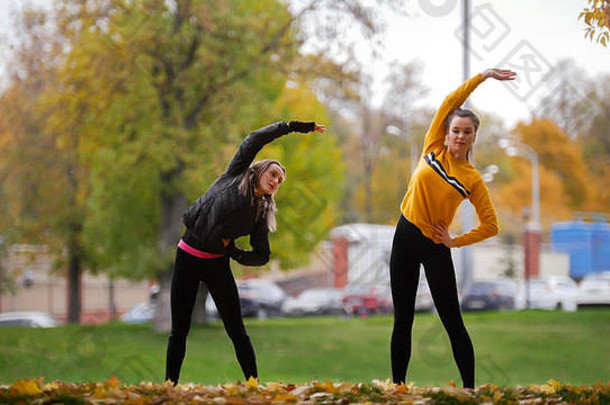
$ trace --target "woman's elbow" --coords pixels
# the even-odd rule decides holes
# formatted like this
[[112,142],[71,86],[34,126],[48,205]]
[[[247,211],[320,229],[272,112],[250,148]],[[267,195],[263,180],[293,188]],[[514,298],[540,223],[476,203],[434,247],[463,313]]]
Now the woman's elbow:
[[268,263],[270,259],[270,253],[261,253],[259,257],[259,266],[262,266]]
[[488,225],[490,237],[496,236],[499,232],[500,229],[498,224],[497,222],[493,222]]

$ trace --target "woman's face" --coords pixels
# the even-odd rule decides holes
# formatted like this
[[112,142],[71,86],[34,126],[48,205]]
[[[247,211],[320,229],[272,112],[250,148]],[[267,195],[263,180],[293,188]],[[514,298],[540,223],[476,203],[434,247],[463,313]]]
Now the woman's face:
[[271,164],[261,175],[258,183],[256,192],[259,196],[264,194],[271,195],[275,194],[279,188],[280,184],[283,182],[285,177],[284,172],[279,165],[275,164]]
[[454,116],[450,122],[448,134],[448,149],[451,155],[461,160],[466,160],[467,158],[468,151],[474,142],[476,137],[476,130],[473,121],[467,117]]

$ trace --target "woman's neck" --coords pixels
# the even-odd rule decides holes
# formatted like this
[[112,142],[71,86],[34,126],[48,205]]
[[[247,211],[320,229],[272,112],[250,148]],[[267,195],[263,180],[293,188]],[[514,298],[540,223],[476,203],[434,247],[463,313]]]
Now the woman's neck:
[[460,154],[456,152],[455,153],[449,150],[449,154],[455,158],[456,159],[462,161],[466,161],[468,160],[467,155],[463,156],[460,156]]

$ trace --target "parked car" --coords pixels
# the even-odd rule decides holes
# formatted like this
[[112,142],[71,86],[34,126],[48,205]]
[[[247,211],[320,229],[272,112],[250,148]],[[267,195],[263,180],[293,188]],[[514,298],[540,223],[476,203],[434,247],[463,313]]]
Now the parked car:
[[394,310],[389,289],[386,287],[373,285],[373,286],[348,287],[345,291],[342,299],[345,310],[347,314],[364,316],[372,314],[385,313],[390,313]]
[[605,271],[586,275],[582,280],[578,288],[577,297],[577,303],[578,307],[585,306],[610,306],[610,271]]
[[486,281],[477,281],[472,284],[461,302],[461,306],[464,311],[497,310],[511,310],[515,308],[515,299],[517,291],[517,285],[512,279],[497,279]]
[[139,323],[143,323],[152,322],[155,313],[156,307],[156,303],[153,301],[148,301],[136,305],[132,307],[126,312],[121,315],[120,319],[125,322],[138,324]]
[[548,276],[531,279],[524,283],[519,287],[516,299],[516,306],[518,309],[527,308],[528,295],[529,293],[529,308],[540,309],[553,310],[576,311],[577,307],[576,295],[578,290],[576,282],[567,276]]
[[303,291],[295,298],[289,298],[283,303],[282,310],[285,315],[292,316],[321,315],[339,315],[344,313],[342,298],[342,291],[334,288],[311,288]]
[[254,317],[263,319],[269,316],[278,316],[282,315],[282,306],[288,297],[287,295],[278,285],[271,281],[262,279],[249,279],[236,281],[239,293],[242,316],[247,317]]
[[54,317],[47,313],[43,312],[8,312],[4,313],[0,313],[0,326],[23,326],[39,328],[47,328],[59,326],[59,322]]

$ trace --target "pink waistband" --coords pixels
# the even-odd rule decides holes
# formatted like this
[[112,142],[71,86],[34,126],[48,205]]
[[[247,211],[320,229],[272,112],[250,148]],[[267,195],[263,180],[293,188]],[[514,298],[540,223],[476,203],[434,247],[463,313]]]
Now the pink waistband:
[[178,248],[179,248],[188,253],[196,257],[204,259],[214,259],[224,257],[224,254],[216,253],[211,253],[199,250],[192,247],[185,242],[181,239],[178,244]]

